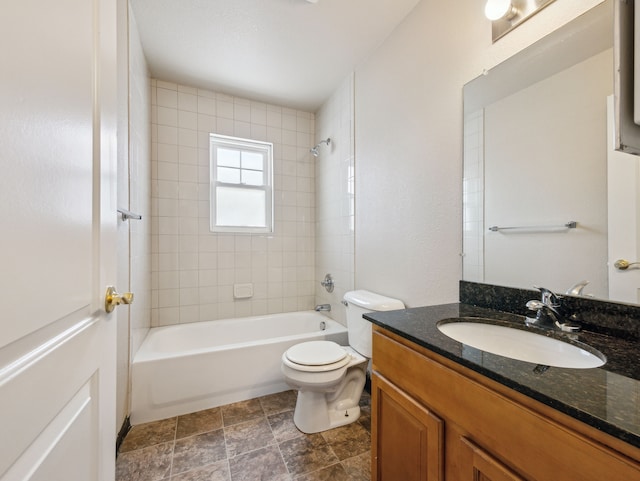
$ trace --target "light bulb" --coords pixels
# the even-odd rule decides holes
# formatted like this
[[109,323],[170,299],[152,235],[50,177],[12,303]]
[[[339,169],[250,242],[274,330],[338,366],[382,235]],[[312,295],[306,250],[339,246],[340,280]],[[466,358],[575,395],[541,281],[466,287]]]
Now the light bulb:
[[511,0],[488,0],[485,6],[485,15],[488,19],[493,21],[498,20],[505,17],[511,18],[515,14],[513,4],[512,6]]

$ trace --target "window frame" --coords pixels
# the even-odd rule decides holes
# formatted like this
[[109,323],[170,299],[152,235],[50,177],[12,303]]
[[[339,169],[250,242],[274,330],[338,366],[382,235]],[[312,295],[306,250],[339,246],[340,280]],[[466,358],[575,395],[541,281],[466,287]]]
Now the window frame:
[[[255,234],[273,233],[274,229],[273,170],[273,143],[211,133],[209,133],[209,164],[210,186],[209,205],[210,209],[209,216],[210,231],[216,233],[236,233]],[[230,187],[236,189],[256,190],[265,192],[265,226],[251,226],[217,225],[217,193],[218,187]],[[260,153],[263,157],[264,184],[258,185],[223,182],[218,180],[217,148],[220,147],[231,150]],[[242,171],[242,165],[238,168]]]

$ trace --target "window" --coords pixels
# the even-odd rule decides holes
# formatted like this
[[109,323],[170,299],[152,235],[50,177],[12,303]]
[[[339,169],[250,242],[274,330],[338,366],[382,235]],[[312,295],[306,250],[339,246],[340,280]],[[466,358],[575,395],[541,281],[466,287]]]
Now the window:
[[272,155],[273,145],[269,143],[218,135],[210,133],[210,229],[214,232],[265,233],[273,231]]

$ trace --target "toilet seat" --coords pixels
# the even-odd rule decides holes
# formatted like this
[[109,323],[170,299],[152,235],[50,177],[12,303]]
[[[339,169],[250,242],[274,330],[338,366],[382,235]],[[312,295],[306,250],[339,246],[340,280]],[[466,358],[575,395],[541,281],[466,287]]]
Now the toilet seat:
[[310,341],[295,345],[287,350],[283,356],[283,361],[286,365],[295,370],[309,372],[328,371],[338,369],[344,367],[351,361],[351,357],[343,347],[332,341]]
[[317,366],[331,364],[338,362],[344,359],[347,354],[345,350],[335,342],[329,341],[310,341],[294,345],[286,351],[287,358],[294,363],[312,366]]

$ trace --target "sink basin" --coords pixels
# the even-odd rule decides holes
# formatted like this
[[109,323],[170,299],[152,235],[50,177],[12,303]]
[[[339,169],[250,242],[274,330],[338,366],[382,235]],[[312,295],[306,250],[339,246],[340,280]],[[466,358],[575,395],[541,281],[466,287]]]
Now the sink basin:
[[570,343],[533,332],[503,325],[496,325],[494,321],[478,318],[456,318],[440,321],[436,327],[445,335],[457,341],[480,350],[513,359],[520,360],[542,365],[566,368],[595,368],[605,364],[606,358],[603,354],[587,345],[580,343]]

